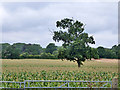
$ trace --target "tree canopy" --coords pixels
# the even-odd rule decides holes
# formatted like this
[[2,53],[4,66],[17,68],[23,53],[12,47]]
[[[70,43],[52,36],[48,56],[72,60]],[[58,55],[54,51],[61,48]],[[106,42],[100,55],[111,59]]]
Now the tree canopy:
[[82,23],[80,21],[66,18],[64,19],[63,19],[59,21],[56,22],[56,27],[59,28],[59,31],[54,31],[54,33],[53,40],[59,42],[59,41],[63,41],[62,47],[63,46],[62,50],[59,51],[59,55],[58,56],[63,58],[67,60],[73,61],[77,61],[78,65],[79,68],[81,64],[82,66],[82,62],[83,62],[87,59],[91,57],[88,57],[88,53],[90,49],[89,43],[90,44],[95,44],[95,42],[93,36],[89,36],[87,35],[89,34],[84,32],[84,26],[86,26]]
[[57,51],[57,45],[56,47],[54,43],[49,43],[47,46],[45,51],[47,52],[45,53],[51,53],[52,54],[56,49]]
[[[27,59],[25,58],[30,59],[28,58],[33,59],[58,59],[58,58],[61,59],[65,59],[65,55],[68,53],[65,52],[66,50],[67,49],[62,46],[54,46],[58,48],[56,50],[52,52],[52,55],[49,51],[48,53],[46,52],[47,46],[46,48],[42,48],[40,45],[36,44],[33,44],[29,45],[31,44],[19,43],[15,43],[12,45],[11,45],[8,43],[3,43],[1,44],[0,45],[0,58],[5,59]],[[87,59],[92,58],[98,59],[99,58],[117,59],[120,59],[120,43],[119,45],[115,45],[111,48],[105,48],[100,46],[97,48],[90,48],[87,52]],[[52,50],[54,50],[53,48]]]

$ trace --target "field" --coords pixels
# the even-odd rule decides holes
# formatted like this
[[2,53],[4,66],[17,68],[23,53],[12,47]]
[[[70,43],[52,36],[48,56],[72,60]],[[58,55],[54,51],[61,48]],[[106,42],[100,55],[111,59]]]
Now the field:
[[89,60],[83,63],[85,64],[79,68],[78,69],[77,64],[76,62],[72,62],[64,60],[65,61],[60,60],[56,60],[52,59],[54,60],[50,59],[52,60],[46,59],[19,59],[13,60],[15,59],[11,60],[9,59],[5,59],[3,60],[2,61],[2,71],[5,72],[7,71],[12,72],[30,72],[28,71],[33,72],[39,72],[43,70],[50,71],[60,70],[65,71],[65,70],[69,71],[73,71],[75,70],[79,71],[94,72],[92,71],[97,72],[108,72],[106,71],[111,72],[116,72],[117,74],[118,70],[118,60],[115,59],[111,60],[110,59],[108,60],[109,59],[93,60],[91,61]]
[[[96,81],[111,81],[114,77],[118,77],[118,60],[116,59],[108,59],[92,60],[88,60],[79,68],[77,67],[77,63],[75,62],[66,61],[50,59],[17,59],[13,60],[9,59],[6,59],[2,60],[2,80],[5,81],[17,81],[21,82],[25,80],[79,80]],[[46,85],[42,85],[45,86],[49,86],[47,83]],[[107,86],[108,87],[110,87],[109,83]],[[99,84],[95,86],[100,86]],[[13,87],[17,87],[19,86],[15,86]],[[54,86],[53,83],[52,86]],[[58,85],[57,83],[56,86]],[[70,84],[73,85],[75,84]],[[84,83],[83,86],[85,85]]]

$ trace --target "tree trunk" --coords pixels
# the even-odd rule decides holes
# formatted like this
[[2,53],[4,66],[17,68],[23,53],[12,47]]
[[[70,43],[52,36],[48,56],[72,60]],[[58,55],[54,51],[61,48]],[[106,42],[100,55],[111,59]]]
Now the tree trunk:
[[91,59],[91,46],[90,48],[90,61]]
[[80,60],[77,61],[78,65],[78,68],[80,68]]

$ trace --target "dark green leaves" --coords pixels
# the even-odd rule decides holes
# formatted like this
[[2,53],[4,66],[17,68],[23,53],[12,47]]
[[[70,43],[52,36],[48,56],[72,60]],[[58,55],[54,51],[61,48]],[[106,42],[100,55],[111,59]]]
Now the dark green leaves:
[[64,20],[58,21],[56,23],[56,27],[60,27],[58,28],[63,29],[70,27],[72,24],[73,20],[71,19],[65,18]]
[[56,49],[57,51],[57,45],[56,47],[54,43],[49,43],[49,46],[48,44],[45,50],[46,53],[51,53],[52,54]]
[[[84,62],[86,58],[87,59],[89,55],[86,55],[89,53],[87,53],[89,49],[88,50],[89,44],[88,46],[89,42],[91,44],[95,44],[94,38],[91,35],[89,38],[88,33],[84,33],[84,24],[80,22],[77,19],[76,21],[72,19],[65,18],[65,19],[60,20],[62,21],[57,21],[56,24],[57,28],[61,28],[60,29],[59,31],[54,31],[54,33],[53,40],[56,41],[63,41],[63,45],[61,45],[65,48],[63,50],[62,48],[59,52],[59,58],[66,59],[72,61],[77,61],[79,65],[78,65],[79,67],[81,63],[82,65],[83,60]],[[62,30],[63,28],[64,30],[64,31]]]

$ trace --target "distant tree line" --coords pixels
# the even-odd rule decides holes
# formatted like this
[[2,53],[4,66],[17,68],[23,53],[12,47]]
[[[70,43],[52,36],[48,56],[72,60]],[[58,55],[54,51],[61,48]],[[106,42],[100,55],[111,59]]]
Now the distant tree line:
[[[65,59],[60,56],[60,54],[61,56],[63,52],[62,52],[64,48],[61,46],[57,46],[53,43],[49,43],[46,47],[47,48],[43,48],[38,44],[31,44],[19,43],[15,43],[11,45],[8,43],[1,43],[0,46],[1,46],[0,49],[0,58],[7,59]],[[120,43],[119,45],[115,45],[111,48],[105,48],[101,46],[100,46],[97,48],[90,48],[87,53],[87,57],[96,58],[96,59],[101,58],[118,59],[116,58],[120,59]]]
[[57,59],[57,47],[58,49],[57,45],[56,47],[54,43],[50,43],[46,48],[42,48],[39,44],[31,44],[19,43],[15,43],[12,45],[11,45],[8,43],[3,43],[1,44],[0,44],[2,47],[0,48],[1,58],[6,59],[25,59],[29,58],[44,59]]

